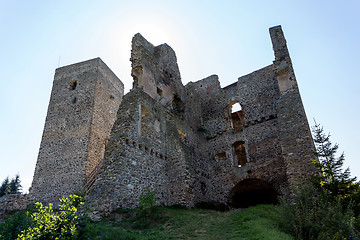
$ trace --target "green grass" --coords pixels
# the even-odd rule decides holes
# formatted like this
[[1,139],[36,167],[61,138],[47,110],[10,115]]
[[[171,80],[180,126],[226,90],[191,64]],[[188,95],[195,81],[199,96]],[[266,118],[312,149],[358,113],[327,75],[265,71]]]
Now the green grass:
[[215,239],[234,239],[253,240],[274,239],[278,240],[293,239],[292,237],[280,231],[276,223],[276,219],[280,217],[276,207],[271,205],[260,205],[246,209],[226,212],[219,212],[211,210],[195,209],[176,208],[156,207],[148,217],[144,216],[135,216],[130,210],[118,210],[94,225],[97,236],[101,239],[204,239],[208,240]]

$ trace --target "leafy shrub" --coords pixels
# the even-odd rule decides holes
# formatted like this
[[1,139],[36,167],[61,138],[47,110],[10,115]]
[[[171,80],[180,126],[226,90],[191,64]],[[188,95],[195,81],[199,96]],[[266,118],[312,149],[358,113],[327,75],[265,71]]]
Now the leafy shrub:
[[12,240],[17,238],[18,234],[30,227],[33,223],[31,218],[28,212],[24,211],[20,211],[22,212],[17,212],[13,214],[4,221],[4,222],[0,223],[0,239],[5,240]]
[[41,203],[36,203],[37,212],[30,214],[35,226],[21,232],[21,235],[17,239],[25,240],[26,239],[37,239],[41,240],[56,239],[89,239],[91,231],[90,230],[86,214],[85,214],[78,210],[81,209],[84,203],[82,198],[76,195],[70,195],[69,198],[64,198],[60,199],[59,210],[54,211],[51,203],[47,206],[45,206]]
[[146,189],[143,194],[139,197],[139,204],[137,209],[138,213],[143,214],[145,214],[144,213],[148,215],[151,213],[151,209],[156,205],[156,192],[148,189]]
[[358,231],[360,227],[359,221],[360,203],[360,187],[355,177],[350,177],[350,172],[349,168],[343,169],[343,165],[345,158],[343,152],[338,158],[336,155],[338,148],[338,144],[332,144],[330,140],[330,134],[325,134],[323,129],[319,124],[315,124],[313,131],[315,147],[315,155],[317,159],[313,161],[319,173],[314,176],[312,183],[296,192],[292,200],[290,205],[283,201],[281,208],[283,213],[283,219],[280,220],[281,225],[284,230],[290,233],[298,239],[360,239]]
[[360,239],[354,226],[355,222],[351,209],[344,209],[340,201],[333,202],[328,200],[328,199],[324,193],[310,185],[309,185],[295,193],[291,204],[289,204],[283,200],[280,208],[279,206],[281,218],[279,219],[280,227],[286,232],[292,235],[297,239],[305,240],[310,239],[326,240],[331,239]]
[[149,189],[146,189],[143,193],[139,198],[138,200],[139,202],[138,207],[134,210],[136,211],[136,215],[130,219],[133,223],[133,227],[136,229],[144,229],[148,228],[152,225],[157,223],[162,217],[161,213],[157,207],[156,206],[156,192]]

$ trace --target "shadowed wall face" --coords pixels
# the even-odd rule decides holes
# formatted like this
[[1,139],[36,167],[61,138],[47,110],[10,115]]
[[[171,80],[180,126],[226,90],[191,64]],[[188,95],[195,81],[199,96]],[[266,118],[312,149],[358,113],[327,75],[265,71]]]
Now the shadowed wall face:
[[100,59],[91,60],[56,69],[49,106],[39,153],[30,194],[31,201],[54,202],[62,196],[67,196],[84,188],[85,179],[102,159],[104,155],[106,143],[109,137],[113,122],[115,121],[117,109],[123,96],[123,84]]
[[139,34],[133,36],[131,56],[133,82],[133,89],[122,98],[122,84],[99,59],[64,67],[57,70],[32,190],[33,198],[53,199],[58,195],[68,194],[84,186],[85,176],[91,176],[91,184],[86,184],[88,193],[87,201],[93,211],[102,216],[117,208],[132,208],[137,206],[139,196],[148,188],[157,192],[158,203],[166,205],[179,204],[190,206],[205,202],[212,203],[229,204],[233,207],[246,207],[262,203],[277,203],[279,195],[288,195],[292,188],[302,184],[315,170],[311,162],[313,147],[312,139],[281,26],[269,29],[276,59],[272,64],[239,78],[237,82],[222,88],[216,75],[182,85],[175,52],[167,45],[154,46]]

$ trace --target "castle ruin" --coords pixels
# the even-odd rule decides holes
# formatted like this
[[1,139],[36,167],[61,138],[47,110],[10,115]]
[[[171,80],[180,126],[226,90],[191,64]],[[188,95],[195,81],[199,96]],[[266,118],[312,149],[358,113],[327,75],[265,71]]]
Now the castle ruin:
[[182,84],[175,53],[166,43],[155,47],[139,34],[133,36],[131,53],[133,88],[125,96],[123,84],[107,66],[98,58],[59,68],[56,71],[41,144],[30,194],[31,201],[54,202],[59,198],[83,189],[87,192],[87,203],[94,212],[103,215],[117,208],[134,208],[138,203],[138,198],[147,188],[156,191],[158,203],[164,205],[178,204],[192,206],[206,202],[226,205],[237,208],[262,203],[276,203],[279,195],[287,195],[297,186],[305,181],[315,170],[311,161],[314,145],[281,26],[269,28],[275,59],[272,64],[242,77],[227,87],[221,88],[218,77],[213,75],[199,81]]

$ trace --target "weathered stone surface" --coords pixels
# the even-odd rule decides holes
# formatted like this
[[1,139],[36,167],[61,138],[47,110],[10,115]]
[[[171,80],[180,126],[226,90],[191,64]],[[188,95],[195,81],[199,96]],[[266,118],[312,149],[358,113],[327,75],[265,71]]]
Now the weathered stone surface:
[[[85,187],[88,193],[87,202],[96,215],[105,215],[118,207],[129,208],[137,206],[139,196],[148,188],[157,192],[158,203],[165,205],[179,204],[190,206],[205,202],[241,207],[261,202],[276,203],[278,195],[288,195],[292,189],[307,180],[315,172],[311,160],[314,146],[281,26],[269,29],[276,58],[273,64],[239,78],[237,82],[221,89],[217,75],[183,85],[181,79],[174,51],[166,44],[155,47],[139,34],[135,35],[132,42],[131,63],[134,82],[133,89],[122,98],[122,84],[113,76],[100,78],[103,87],[98,86],[94,72],[87,70],[93,63],[80,63],[81,74],[71,66],[58,69],[55,78],[54,85],[31,193],[33,199],[51,199],[56,196],[70,193],[80,187]],[[71,92],[73,78],[81,83],[86,80],[86,91],[78,93],[77,97],[87,102],[76,109],[82,114],[75,118],[66,99],[73,99]],[[241,109],[232,110],[237,103]],[[112,115],[117,108],[117,116]]]
[[23,210],[27,208],[29,201],[29,195],[27,194],[8,194],[1,197],[0,198],[0,215],[9,212],[16,210]]
[[60,198],[81,190],[84,186],[86,178],[103,158],[106,144],[109,137],[111,128],[115,120],[117,110],[123,95],[123,84],[99,58],[56,69],[49,106],[38,158],[30,194],[32,201],[53,202]]

